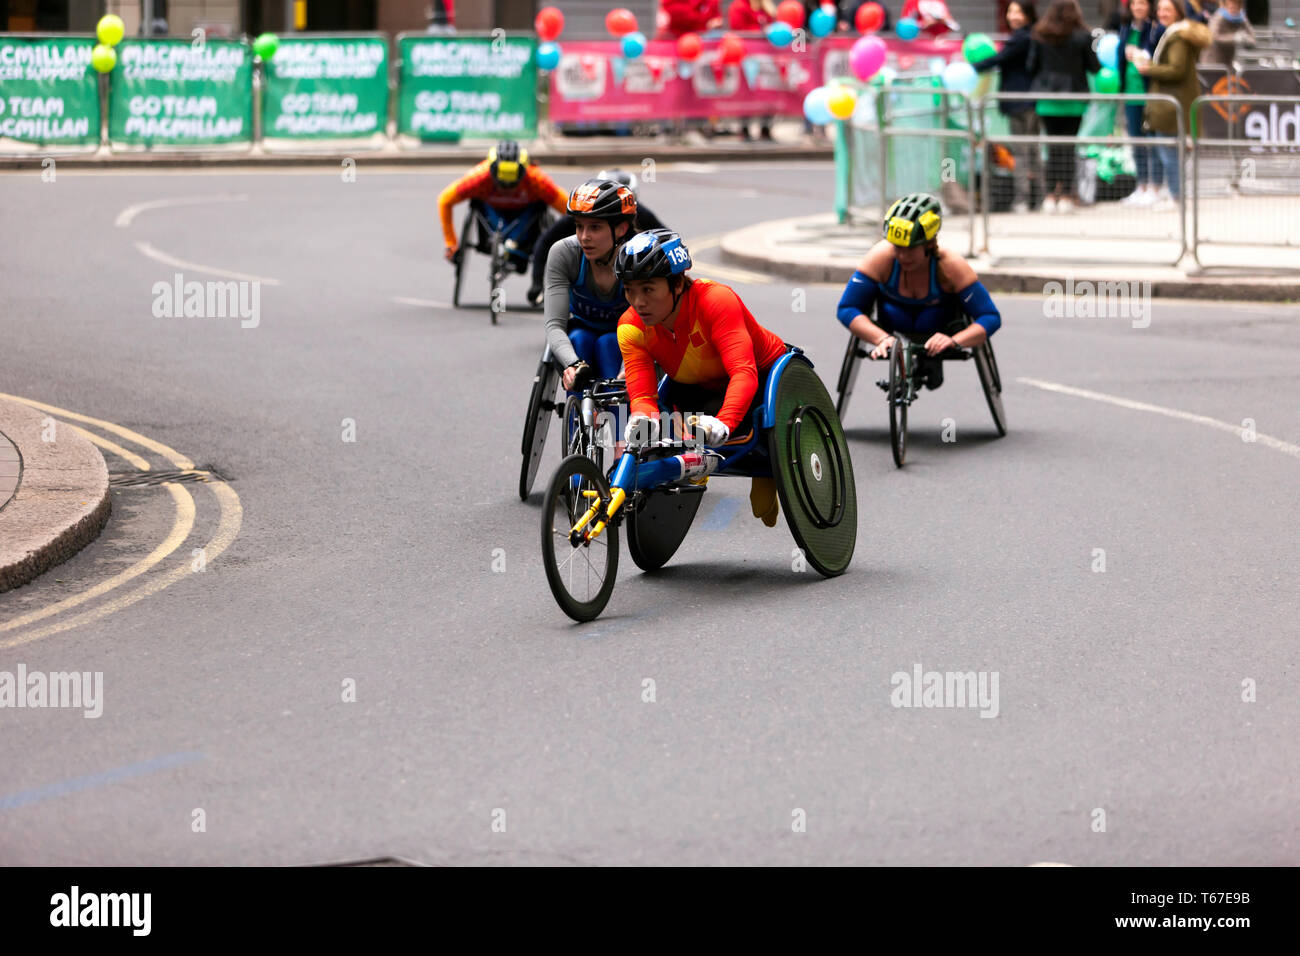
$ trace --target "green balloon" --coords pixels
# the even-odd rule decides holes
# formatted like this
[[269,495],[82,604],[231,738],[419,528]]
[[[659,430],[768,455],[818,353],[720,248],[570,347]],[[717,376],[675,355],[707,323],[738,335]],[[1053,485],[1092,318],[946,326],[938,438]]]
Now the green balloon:
[[254,40],[253,47],[255,54],[263,60],[270,60],[275,54],[278,49],[279,41],[277,36],[273,33],[263,33]]
[[962,47],[963,56],[968,63],[975,63],[995,56],[997,52],[996,46],[988,35],[980,33],[972,34],[965,38]]
[[102,74],[110,73],[116,65],[116,54],[113,48],[105,44],[97,44],[92,51],[91,64],[96,71]]
[[1096,93],[1111,94],[1119,93],[1120,88],[1120,77],[1116,70],[1109,68],[1104,68],[1096,74],[1095,85],[1095,89]]

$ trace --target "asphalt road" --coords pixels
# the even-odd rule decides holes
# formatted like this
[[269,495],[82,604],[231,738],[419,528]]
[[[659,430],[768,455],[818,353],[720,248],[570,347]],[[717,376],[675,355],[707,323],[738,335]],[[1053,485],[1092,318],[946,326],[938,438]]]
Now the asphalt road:
[[[0,176],[0,390],[122,426],[228,475],[243,514],[237,537],[209,565],[108,614],[113,596],[186,566],[230,517],[212,488],[192,483],[193,531],[166,560],[80,607],[79,625],[16,644],[31,626],[0,630],[0,671],[103,671],[103,716],[65,710],[0,710],[0,864],[288,864],[394,855],[430,863],[1300,864],[1297,481],[1300,471],[1300,353],[1296,307],[1155,302],[1148,329],[1124,319],[1047,319],[1038,297],[1000,297],[1005,325],[996,338],[1011,433],[997,440],[972,367],[950,366],[946,386],[914,405],[908,466],[893,468],[884,403],[866,379],[846,419],[859,492],[859,543],[850,573],[833,580],[791,570],[792,537],[749,516],[746,481],[714,480],[689,539],[662,574],[642,576],[625,554],[612,603],[598,622],[575,626],[551,600],[537,547],[540,494],[521,504],[516,493],[522,416],[543,334],[539,315],[508,313],[494,329],[484,309],[450,310],[450,270],[441,260],[434,198],[451,173],[372,170],[363,162],[353,183],[330,171]],[[833,388],[845,337],[832,315],[839,289],[808,285],[803,313],[791,284],[721,269],[707,239],[745,224],[830,208],[828,164],[661,168],[641,199],[698,245],[699,273],[732,282],[761,321],[805,349]],[[165,487],[118,488],[105,536],[36,584],[0,597],[0,627],[130,570],[170,533],[179,507]],[[258,320],[154,317],[155,283],[213,279],[212,268],[263,279]],[[893,707],[892,674],[922,669],[998,674],[998,710]],[[1068,386],[1205,420],[1048,390],[1021,379]],[[1226,430],[1249,418],[1269,443]],[[586,171],[553,170],[567,188]],[[110,472],[131,469],[109,451]]]

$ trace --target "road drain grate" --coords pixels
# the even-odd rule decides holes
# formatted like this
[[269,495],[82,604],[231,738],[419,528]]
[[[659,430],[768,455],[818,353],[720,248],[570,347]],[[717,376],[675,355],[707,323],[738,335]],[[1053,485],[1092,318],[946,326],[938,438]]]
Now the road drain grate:
[[206,465],[196,469],[165,471],[135,472],[109,474],[109,486],[118,487],[158,485],[168,482],[202,482],[219,481],[226,482],[232,480],[212,465]]

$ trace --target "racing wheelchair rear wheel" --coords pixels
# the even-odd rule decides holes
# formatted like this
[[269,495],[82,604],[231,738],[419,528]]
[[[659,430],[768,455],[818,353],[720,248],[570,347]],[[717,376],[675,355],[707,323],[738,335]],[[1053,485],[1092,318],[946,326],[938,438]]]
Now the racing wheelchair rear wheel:
[[856,492],[849,450],[833,402],[811,364],[801,355],[795,355],[780,372],[772,414],[773,425],[768,436],[770,457],[780,501],[793,535],[810,565],[827,578],[844,573],[855,549],[857,525]]
[[842,363],[837,387],[838,397],[836,405],[836,411],[842,423],[858,376],[860,360],[869,356],[864,342],[850,332],[848,347]]
[[560,381],[560,372],[554,368],[548,347],[537,368],[527,410],[521,445],[522,463],[518,489],[521,500],[526,500],[531,491],[544,450],[551,423],[551,416],[558,409],[555,400]]
[[460,241],[455,260],[455,274],[452,299],[453,307],[459,307],[463,273],[465,268],[465,264],[468,241],[474,216],[471,212],[466,218],[461,231]]
[[911,371],[906,342],[895,336],[895,342],[890,351],[890,373],[888,397],[889,405],[891,444],[892,455],[897,468],[903,466],[906,454],[909,378]]
[[991,344],[988,340],[973,350],[973,355],[983,390],[999,436],[1005,436],[1007,432],[1006,419],[1001,396],[1002,389],[1000,376]]

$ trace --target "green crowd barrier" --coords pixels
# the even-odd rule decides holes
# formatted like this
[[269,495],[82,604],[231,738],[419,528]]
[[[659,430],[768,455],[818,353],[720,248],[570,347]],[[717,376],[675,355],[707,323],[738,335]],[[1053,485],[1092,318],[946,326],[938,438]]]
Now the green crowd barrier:
[[265,76],[261,129],[263,140],[282,140],[360,138],[386,134],[389,108],[389,64],[387,39],[380,34],[283,37],[274,56],[264,64]]
[[12,140],[37,146],[56,145],[99,146],[101,127],[98,75],[90,65],[95,39],[84,36],[31,37],[0,33],[0,140]]
[[537,126],[537,92],[536,39],[532,35],[454,36],[402,34],[397,37],[401,63],[399,89],[398,133],[426,141],[455,141],[461,138],[535,138]]
[[113,146],[164,147],[252,143],[252,51],[247,42],[212,38],[200,44],[181,39],[125,39],[117,46],[118,61],[110,75],[108,113],[109,140]]

